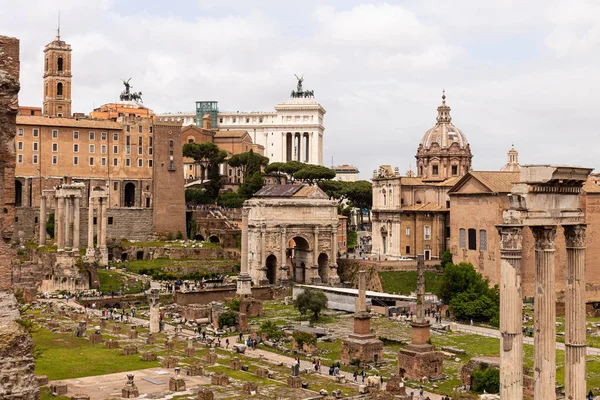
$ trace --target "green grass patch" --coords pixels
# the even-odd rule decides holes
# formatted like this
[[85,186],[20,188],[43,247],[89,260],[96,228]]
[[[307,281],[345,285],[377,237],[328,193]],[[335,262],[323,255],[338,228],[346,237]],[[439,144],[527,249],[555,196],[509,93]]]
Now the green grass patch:
[[49,387],[41,387],[40,390],[40,400],[70,400],[70,396],[53,396],[51,392]]
[[[128,294],[141,292],[142,285],[142,281],[138,280],[134,281],[129,277],[120,272],[112,270],[98,269],[98,274],[100,282],[100,290],[104,292],[123,290],[124,293]],[[128,283],[126,288],[125,286],[126,282]]]
[[[382,286],[383,291],[387,293],[396,293],[406,295],[408,295],[416,290],[417,282],[417,271],[384,271],[379,273],[379,276]],[[428,292],[438,294],[442,279],[442,275],[431,271],[425,271],[425,283],[426,291]]]
[[[161,241],[139,242],[130,242],[124,239],[121,243],[121,247],[171,247],[175,248],[192,247],[188,245],[186,246],[185,244],[177,241]],[[202,243],[202,248],[215,248],[219,249],[223,247],[217,243],[205,242],[197,241],[198,244]]]
[[70,334],[53,333],[46,329],[40,328],[32,334],[35,347],[43,352],[35,361],[35,371],[37,375],[47,375],[50,380],[58,380],[100,375],[155,367],[159,366],[158,361],[142,361],[140,354],[128,356],[122,355],[122,349],[107,349],[104,343],[92,344],[86,338],[77,338]]

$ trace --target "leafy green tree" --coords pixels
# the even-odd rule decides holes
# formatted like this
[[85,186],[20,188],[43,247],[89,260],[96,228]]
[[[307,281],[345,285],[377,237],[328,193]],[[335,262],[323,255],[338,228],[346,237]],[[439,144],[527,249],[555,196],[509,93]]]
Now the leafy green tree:
[[220,194],[217,200],[217,203],[219,206],[231,208],[241,208],[245,199],[240,197],[238,193],[223,193],[225,194]]
[[264,172],[270,174],[275,174],[280,184],[282,183],[282,177],[287,176],[293,184],[294,180],[294,174],[305,166],[306,164],[296,161],[290,161],[288,162],[275,162],[270,164],[266,166]]
[[185,190],[185,200],[187,203],[204,204],[211,204],[214,200],[209,197],[203,189],[195,188],[189,188]]
[[236,314],[232,311],[227,311],[225,312],[219,316],[218,321],[219,328],[222,328],[231,326],[235,326],[236,318]]
[[262,323],[260,329],[256,332],[260,335],[264,334],[270,339],[268,340],[277,341],[282,338],[284,333],[283,330],[278,327],[275,322],[271,321],[266,321]]
[[449,304],[453,297],[458,294],[463,292],[472,291],[476,293],[485,293],[488,287],[488,281],[483,279],[481,275],[475,271],[472,264],[463,262],[459,264],[450,264],[444,269],[442,281],[440,288],[440,298],[445,304]]
[[313,185],[321,181],[326,180],[333,179],[336,175],[335,170],[319,165],[305,164],[305,166],[293,174],[294,178],[297,180]]
[[352,230],[348,230],[347,233],[347,247],[350,251],[350,249],[354,249],[358,244],[357,236],[357,232]]
[[452,254],[449,249],[446,249],[442,255],[441,260],[441,264],[442,268],[444,268],[448,265],[450,265],[453,263]]
[[317,321],[322,310],[327,308],[327,298],[324,292],[320,290],[312,289],[306,289],[304,292],[298,295],[294,303],[295,306],[302,315],[312,314],[311,318]]
[[336,199],[341,203],[346,197],[346,192],[348,183],[343,181],[335,180],[327,179],[329,180],[323,180],[318,182],[318,186],[332,199]]
[[232,167],[237,168],[241,168],[244,179],[245,180],[256,173],[260,173],[263,167],[267,166],[269,162],[268,158],[261,155],[253,152],[251,149],[250,151],[238,154],[232,156],[227,160],[227,164]]
[[[353,182],[349,182],[345,191],[345,195],[349,201],[350,206],[357,208],[361,210],[360,215],[360,219],[361,225],[363,222],[363,215],[362,210],[365,209],[370,210],[372,206],[373,191],[371,182],[363,180]],[[370,211],[369,214],[369,223],[370,221]]]
[[192,158],[195,162],[200,163],[202,162],[207,163],[207,175],[209,182],[205,184],[206,195],[211,199],[216,199],[222,186],[219,170],[219,165],[224,162],[228,154],[223,150],[219,149],[218,146],[210,142],[203,142],[201,143],[186,143],[183,147],[183,156]]
[[55,214],[53,213],[51,213],[48,218],[48,220],[46,224],[46,231],[49,236],[53,238],[54,238],[55,228]]
[[238,190],[239,197],[244,199],[248,199],[254,196],[255,193],[261,189],[264,185],[264,180],[262,172],[256,172],[250,176],[245,178],[243,183],[240,186]]

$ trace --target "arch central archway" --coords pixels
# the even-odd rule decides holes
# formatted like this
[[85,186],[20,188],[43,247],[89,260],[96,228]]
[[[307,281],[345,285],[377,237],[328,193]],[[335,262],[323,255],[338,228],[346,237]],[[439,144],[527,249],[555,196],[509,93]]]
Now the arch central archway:
[[135,185],[130,182],[125,185],[124,190],[124,203],[125,207],[134,207],[135,203]]
[[318,272],[322,282],[325,283],[329,282],[329,272],[328,274],[329,267],[329,256],[325,253],[321,253],[318,258]]
[[277,277],[276,273],[277,269],[277,258],[275,255],[271,254],[266,259],[266,275],[269,282],[269,284],[275,284],[276,282]]
[[295,281],[299,283],[309,283],[309,274],[306,270],[308,265],[310,269],[311,261],[311,253],[310,246],[307,240],[300,236],[294,236],[288,243],[287,256],[290,261]]

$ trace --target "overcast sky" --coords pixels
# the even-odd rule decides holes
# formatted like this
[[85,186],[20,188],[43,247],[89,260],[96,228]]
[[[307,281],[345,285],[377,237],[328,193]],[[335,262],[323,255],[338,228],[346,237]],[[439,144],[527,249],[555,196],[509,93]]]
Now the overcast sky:
[[73,111],[89,113],[94,106],[117,100],[123,86],[119,78],[130,78],[135,91],[142,91],[145,104],[156,112],[194,111],[195,100],[218,100],[221,111],[270,111],[278,103],[286,99],[296,83],[294,73],[305,75],[304,85],[326,109],[324,146],[325,164],[353,164],[359,166],[362,178],[368,179],[379,164],[397,165],[402,173],[415,164],[414,154],[425,131],[434,125],[442,89],[445,88],[454,124],[466,134],[474,154],[473,167],[477,170],[497,170],[506,162],[506,152],[514,142],[522,163],[546,163],[580,165],[599,168],[600,49],[600,1],[508,0],[320,1],[244,0],[160,1],[0,0],[0,33],[21,39],[21,105],[42,106],[43,47],[56,35],[57,11],[61,13],[61,38],[73,46]]

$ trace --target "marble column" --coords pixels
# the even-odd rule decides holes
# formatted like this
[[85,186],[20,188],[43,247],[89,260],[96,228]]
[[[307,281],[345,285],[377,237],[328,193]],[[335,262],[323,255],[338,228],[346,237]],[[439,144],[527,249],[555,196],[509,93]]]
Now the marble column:
[[331,256],[330,265],[336,265],[337,263],[337,225],[333,224],[335,225],[332,225],[332,231],[331,236],[332,240],[331,247]]
[[[282,225],[281,230],[281,263],[282,267],[287,267],[287,259],[286,254],[287,244],[286,235],[287,237],[286,227]],[[295,271],[292,271],[292,276],[295,276]]]
[[318,263],[319,251],[319,230],[318,226],[313,228],[314,242],[314,249],[313,254],[314,256],[313,261],[313,265],[317,265],[317,269],[319,267]]
[[424,255],[419,254],[421,255],[417,255],[417,273],[416,310],[415,316],[417,322],[421,323],[425,321],[424,306],[425,287],[424,280]]
[[355,305],[355,312],[358,313],[367,311],[366,304],[366,271],[360,270],[358,278],[358,296]]
[[78,251],[80,246],[80,198],[76,196],[73,200],[73,249]]
[[104,266],[108,264],[108,250],[106,245],[107,233],[107,214],[108,198],[101,197],[99,206],[101,217],[98,218],[97,223],[99,227],[100,227],[97,240],[99,244],[100,259],[99,263]]
[[534,399],[556,400],[555,386],[556,382],[556,306],[555,279],[555,248],[556,226],[533,226],[531,228],[535,241],[535,266],[536,270],[535,277],[534,317],[535,325],[534,348],[534,379],[535,383],[534,394]]
[[40,200],[40,204],[39,227],[39,245],[43,247],[46,243],[46,198],[45,196],[41,196]]
[[88,238],[87,236],[88,241],[86,253],[86,256],[91,257],[89,256],[94,256],[94,243],[93,239],[94,233],[94,227],[93,220],[95,204],[95,199],[91,197],[89,198],[88,215]]
[[72,208],[70,203],[71,197],[65,197],[64,200],[64,238],[64,249],[71,248],[71,234],[70,230],[71,222],[71,210]]
[[586,225],[578,225],[564,226],[567,257],[566,263],[567,273],[567,281],[565,299],[565,399],[584,399],[586,395],[586,335],[585,270],[585,257]]
[[58,250],[64,250],[64,240],[63,236],[64,226],[64,197],[58,197],[57,200],[56,214],[55,223],[55,230],[56,242]]
[[500,330],[501,334],[500,349],[500,398],[505,399],[523,400],[523,368],[522,301],[521,284],[522,226],[499,226],[498,231],[500,235],[500,276]]
[[249,209],[243,207],[242,212],[242,226],[241,249],[241,258],[240,273],[237,278],[237,289],[236,293],[241,296],[251,295],[251,279],[248,266],[248,243],[249,239],[248,224],[248,219]]

